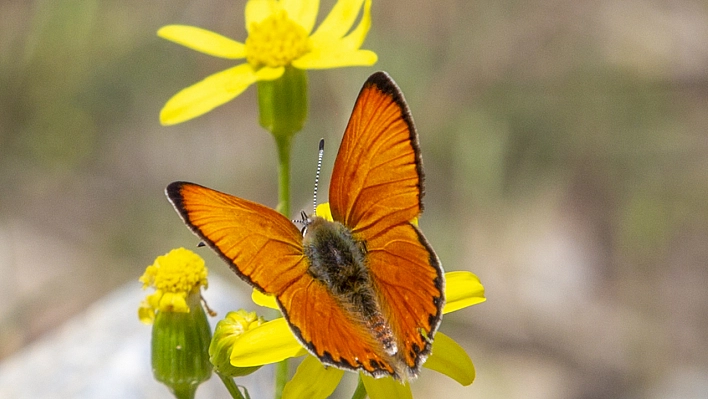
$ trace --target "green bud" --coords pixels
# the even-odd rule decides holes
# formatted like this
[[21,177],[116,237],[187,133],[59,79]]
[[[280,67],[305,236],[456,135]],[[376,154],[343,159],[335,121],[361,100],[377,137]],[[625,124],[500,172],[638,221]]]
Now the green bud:
[[218,322],[215,331],[214,336],[209,347],[210,359],[216,372],[223,376],[236,377],[244,376],[252,373],[259,369],[261,366],[247,367],[236,367],[230,364],[230,359],[233,346],[240,336],[245,332],[264,323],[264,319],[257,316],[255,312],[248,312],[243,310],[229,312],[224,319]]
[[195,393],[199,384],[209,379],[212,369],[208,354],[208,348],[211,337],[211,330],[204,310],[201,305],[199,290],[194,290],[187,297],[188,312],[175,312],[157,311],[152,331],[152,364],[154,377],[169,388],[177,398],[184,399],[194,398]]
[[283,76],[275,80],[258,82],[258,97],[260,118],[260,124],[276,136],[293,135],[302,129],[306,120],[308,109],[307,84],[307,75],[305,71],[291,66],[286,66]]

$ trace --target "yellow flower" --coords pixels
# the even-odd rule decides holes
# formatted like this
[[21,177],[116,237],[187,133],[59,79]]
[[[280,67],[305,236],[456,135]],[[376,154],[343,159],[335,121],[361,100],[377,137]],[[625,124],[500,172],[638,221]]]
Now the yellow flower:
[[154,293],[149,295],[142,302],[138,311],[139,319],[146,324],[151,324],[154,320],[157,311],[168,312],[179,312],[186,313],[190,311],[187,302],[187,298],[190,293],[198,294],[201,286],[207,288],[207,277],[208,271],[202,258],[195,253],[183,248],[179,248],[171,251],[165,255],[157,257],[153,265],[148,266],[139,281],[143,283],[143,288],[152,287],[156,289]]
[[[279,79],[288,66],[300,69],[324,69],[351,66],[366,66],[374,64],[378,58],[374,52],[360,49],[370,28],[371,20],[370,12],[371,0],[338,0],[330,12],[317,29],[313,31],[319,8],[319,0],[249,0],[245,9],[245,18],[248,37],[244,44],[210,31],[191,26],[169,25],[158,30],[158,36],[212,56],[229,59],[246,59],[244,63],[214,74],[199,82],[180,91],[167,102],[160,114],[161,123],[165,125],[177,124],[201,115],[233,99],[255,82]],[[351,29],[360,13],[361,17],[358,25]]]
[[[230,363],[237,367],[252,367],[276,362],[292,357],[308,354],[289,330],[286,320],[281,317],[253,329],[242,335],[238,343],[234,345]],[[326,367],[311,355],[303,360],[292,380],[287,384],[283,393],[283,398],[298,397],[325,398],[333,392],[343,375],[343,371],[332,367]],[[462,347],[449,337],[438,331],[433,342],[432,353],[422,366],[444,374],[465,386],[471,384],[476,376],[473,363]],[[445,273],[445,294],[446,302],[442,313],[449,313],[485,301],[484,288],[477,276],[469,272],[459,271]],[[391,378],[376,379],[362,374],[363,382],[370,399],[385,398],[412,398],[409,383],[401,384]],[[253,301],[262,306],[278,309],[275,299],[254,290],[252,296]],[[317,209],[317,215],[330,219],[329,204],[320,204]],[[318,380],[316,385],[311,383]]]

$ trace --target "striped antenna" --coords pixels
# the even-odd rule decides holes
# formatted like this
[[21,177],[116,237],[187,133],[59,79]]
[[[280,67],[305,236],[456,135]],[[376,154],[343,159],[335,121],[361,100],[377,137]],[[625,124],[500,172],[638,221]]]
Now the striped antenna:
[[319,143],[318,161],[314,188],[313,205],[314,206],[313,211],[313,215],[316,214],[317,202],[317,196],[318,186],[323,157],[324,149],[324,139],[322,138]]

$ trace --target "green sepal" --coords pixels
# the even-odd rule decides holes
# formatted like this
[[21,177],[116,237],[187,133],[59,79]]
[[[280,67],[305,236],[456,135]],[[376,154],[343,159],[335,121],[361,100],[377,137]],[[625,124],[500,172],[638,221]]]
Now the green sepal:
[[274,80],[263,80],[258,82],[259,121],[262,126],[276,136],[292,136],[303,128],[308,112],[307,77],[306,71],[290,66],[286,66],[283,76]]
[[154,377],[169,388],[177,398],[193,398],[199,384],[209,379],[212,371],[212,367],[209,361],[208,347],[211,340],[211,330],[204,310],[201,305],[199,290],[196,290],[188,295],[187,302],[190,312],[157,312],[152,331],[152,364]]

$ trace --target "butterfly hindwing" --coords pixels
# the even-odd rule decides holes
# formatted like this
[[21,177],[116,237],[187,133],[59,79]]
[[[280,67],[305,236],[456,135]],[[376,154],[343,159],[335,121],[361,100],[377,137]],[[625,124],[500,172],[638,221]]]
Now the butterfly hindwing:
[[200,238],[223,258],[241,278],[263,292],[276,295],[307,272],[307,263],[302,252],[302,236],[296,226],[282,215],[268,207],[192,183],[174,182],[167,187],[166,192],[168,197],[185,222]]
[[441,321],[444,298],[444,280],[443,273],[439,260],[419,229],[411,223],[403,223],[392,227],[382,234],[368,241],[369,257],[369,268],[382,305],[382,311],[389,321],[395,336],[398,340],[399,356],[413,375],[417,374],[420,366],[430,352],[432,339]]
[[337,367],[355,371],[361,370],[375,376],[392,375],[394,371],[391,359],[360,322],[352,319],[350,314],[332,296],[325,285],[309,276],[305,275],[289,286],[278,298],[278,301],[294,333],[308,350],[324,363]]

